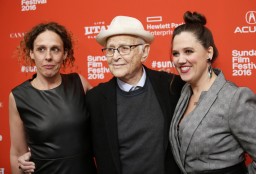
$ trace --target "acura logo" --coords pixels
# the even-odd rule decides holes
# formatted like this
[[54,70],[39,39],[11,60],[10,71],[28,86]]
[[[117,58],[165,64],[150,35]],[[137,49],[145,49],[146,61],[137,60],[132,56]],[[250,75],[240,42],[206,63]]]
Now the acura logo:
[[248,11],[245,16],[246,22],[249,24],[256,24],[256,11]]

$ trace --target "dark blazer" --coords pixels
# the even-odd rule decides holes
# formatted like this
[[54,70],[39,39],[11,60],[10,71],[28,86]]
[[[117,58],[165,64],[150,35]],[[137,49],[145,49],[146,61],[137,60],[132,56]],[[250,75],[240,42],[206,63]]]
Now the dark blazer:
[[[118,131],[117,128],[117,112],[116,93],[117,85],[116,78],[112,78],[111,80],[105,83],[102,83],[88,92],[86,96],[86,102],[87,108],[91,118],[91,124],[94,153],[99,174],[121,174],[121,163],[119,153]],[[180,172],[174,160],[172,155],[168,138],[170,123],[176,104],[178,100],[183,83],[178,76],[170,75],[165,72],[161,72],[150,70],[145,67],[146,73],[152,85],[155,92],[165,118],[164,119],[164,147],[166,152],[165,161],[165,167],[166,173],[176,174]],[[174,79],[172,84],[171,93],[170,90],[170,83]]]

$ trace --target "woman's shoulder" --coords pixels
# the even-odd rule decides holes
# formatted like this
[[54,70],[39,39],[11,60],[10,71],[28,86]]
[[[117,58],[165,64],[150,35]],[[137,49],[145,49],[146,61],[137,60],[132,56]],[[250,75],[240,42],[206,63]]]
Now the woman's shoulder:
[[89,90],[93,88],[92,87],[90,83],[80,74],[76,73],[70,73],[68,74],[62,74],[62,76],[63,80],[69,83],[78,84],[78,85],[82,85],[83,89],[84,89],[85,93]]
[[239,86],[234,83],[230,81],[227,81],[221,90],[219,94],[219,96],[225,97],[226,98],[230,98],[230,99],[232,102],[239,101],[243,102],[249,100],[247,99],[252,100],[256,103],[256,95],[249,87]]
[[70,79],[79,78],[79,77],[78,73],[69,73],[65,74],[61,74],[62,78],[66,79]]
[[27,79],[29,80],[24,81],[18,85],[14,87],[11,91],[13,92],[23,90],[32,85],[30,83],[31,79]]

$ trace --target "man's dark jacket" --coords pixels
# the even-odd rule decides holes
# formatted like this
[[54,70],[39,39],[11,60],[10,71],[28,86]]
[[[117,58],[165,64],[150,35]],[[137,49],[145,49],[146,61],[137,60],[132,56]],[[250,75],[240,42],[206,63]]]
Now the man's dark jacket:
[[[86,95],[86,104],[88,112],[90,116],[91,121],[92,139],[97,168],[99,174],[121,174],[121,163],[119,153],[118,131],[117,120],[117,100],[116,91],[117,85],[116,78],[112,78],[111,80],[105,83],[102,83],[88,92]],[[146,71],[147,77],[150,81],[152,85],[159,103],[161,107],[164,117],[164,135],[165,165],[165,174],[176,174],[180,173],[180,172],[173,158],[172,153],[170,148],[169,137],[169,130],[171,119],[183,85],[184,84],[178,76],[164,72],[155,71],[144,67]]]

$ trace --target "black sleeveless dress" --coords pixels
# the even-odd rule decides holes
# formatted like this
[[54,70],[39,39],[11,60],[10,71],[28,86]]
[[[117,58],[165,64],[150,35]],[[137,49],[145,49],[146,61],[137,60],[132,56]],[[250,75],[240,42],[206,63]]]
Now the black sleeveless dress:
[[31,79],[26,81],[12,90],[16,102],[17,108],[24,125],[27,138],[27,142],[31,150],[31,161],[35,161],[36,168],[35,173],[42,174],[91,174],[96,173],[92,156],[91,137],[89,126],[89,119],[86,115],[85,95],[81,81],[78,74],[73,73],[71,74],[61,74],[62,78],[62,83],[58,87],[48,90],[39,90],[34,88],[31,84]]

